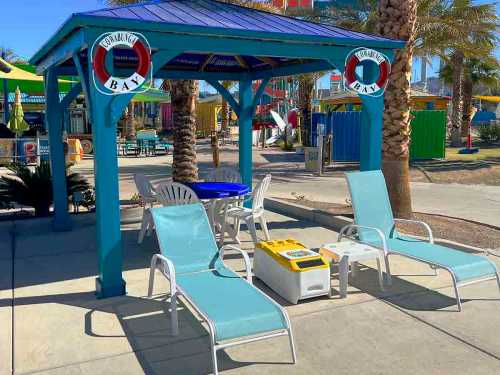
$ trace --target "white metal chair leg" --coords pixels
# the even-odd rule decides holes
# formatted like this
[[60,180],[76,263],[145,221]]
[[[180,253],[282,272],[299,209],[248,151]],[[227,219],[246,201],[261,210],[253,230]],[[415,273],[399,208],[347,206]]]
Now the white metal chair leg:
[[177,293],[174,289],[173,291],[171,286],[171,300],[170,304],[171,310],[171,324],[172,334],[173,336],[177,336],[179,332],[178,318],[177,307]]
[[213,371],[214,375],[218,375],[218,371],[217,356],[217,349],[216,349],[214,344],[212,342],[211,346],[211,350],[213,366]]
[[392,277],[390,269],[389,260],[389,258],[387,254],[385,257],[385,268],[387,280],[387,285],[392,285]]
[[291,328],[288,328],[288,331],[289,343],[291,351],[293,364],[296,364],[297,360],[296,353],[295,344],[294,346],[293,336]]
[[[170,283],[170,299],[171,297],[170,306],[172,336],[178,335],[179,331],[178,324],[177,301],[177,290],[176,285],[175,272],[173,268],[168,270],[170,277],[168,279]],[[150,271],[148,289],[148,297],[152,297],[154,285],[155,273],[156,269],[158,269],[160,264],[163,268],[168,266],[168,260],[167,265],[160,263],[160,255],[155,254],[152,258],[150,267]],[[160,268],[165,275],[166,270]]]
[[148,229],[149,223],[149,209],[145,208],[144,207],[141,224],[141,228],[139,234],[138,240],[138,244],[141,244]]
[[383,291],[385,291],[385,289],[383,279],[383,275],[381,267],[381,263],[379,258],[377,258],[377,263],[378,277],[380,289]]
[[148,297],[151,298],[153,293],[154,283],[155,275],[157,260],[157,258],[155,254],[152,258],[151,262],[149,279],[148,292]]
[[270,241],[271,240],[268,229],[266,220],[263,214],[259,219],[261,226],[265,236],[266,241]]
[[234,240],[239,244],[241,244],[241,242],[239,238],[239,234],[241,229],[241,221],[239,218],[235,218],[234,223]]
[[458,309],[458,312],[461,312],[462,310],[462,308],[461,301],[457,284],[454,276],[450,271],[453,280],[453,284],[455,292],[457,305]]
[[256,230],[254,219],[253,217],[247,217],[249,218],[245,218],[246,223],[250,232],[254,244],[258,243],[257,231]]

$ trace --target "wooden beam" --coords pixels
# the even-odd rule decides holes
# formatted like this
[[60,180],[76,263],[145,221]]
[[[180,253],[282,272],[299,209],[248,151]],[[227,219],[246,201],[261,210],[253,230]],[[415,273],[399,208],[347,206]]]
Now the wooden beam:
[[207,58],[205,60],[202,64],[201,68],[201,72],[203,72],[208,64],[209,64],[212,59],[212,57],[215,55],[213,54],[208,54]]
[[234,56],[236,60],[241,67],[245,69],[250,69],[250,67],[241,55],[236,55]]
[[255,56],[255,57],[263,62],[264,62],[272,66],[272,67],[276,67],[278,64],[275,60],[269,57],[261,56]]

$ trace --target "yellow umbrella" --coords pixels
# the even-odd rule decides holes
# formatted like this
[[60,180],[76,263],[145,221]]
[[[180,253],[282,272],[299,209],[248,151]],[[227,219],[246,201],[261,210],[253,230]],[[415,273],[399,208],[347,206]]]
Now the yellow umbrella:
[[22,106],[21,101],[21,94],[19,88],[16,87],[14,105],[13,103],[12,111],[7,127],[17,135],[21,134],[25,131],[29,129],[29,126],[24,119],[24,115]]
[[500,103],[500,96],[476,96],[474,97],[485,101]]

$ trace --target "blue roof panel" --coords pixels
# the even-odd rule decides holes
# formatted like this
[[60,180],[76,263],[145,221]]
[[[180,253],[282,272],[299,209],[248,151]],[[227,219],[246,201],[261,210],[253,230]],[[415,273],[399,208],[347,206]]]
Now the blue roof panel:
[[314,36],[330,38],[344,38],[369,41],[395,41],[380,36],[356,32],[333,26],[310,22],[299,19],[220,2],[213,0],[158,0],[150,2],[120,7],[80,13],[77,15],[115,18],[151,22],[157,22],[190,26],[205,27],[225,29],[234,29],[259,32]]

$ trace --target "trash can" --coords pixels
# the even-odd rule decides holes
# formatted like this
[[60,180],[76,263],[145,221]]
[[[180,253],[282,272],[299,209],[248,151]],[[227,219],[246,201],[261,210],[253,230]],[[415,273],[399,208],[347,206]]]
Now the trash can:
[[317,147],[304,147],[305,163],[305,169],[308,171],[317,172],[319,169],[319,148]]

